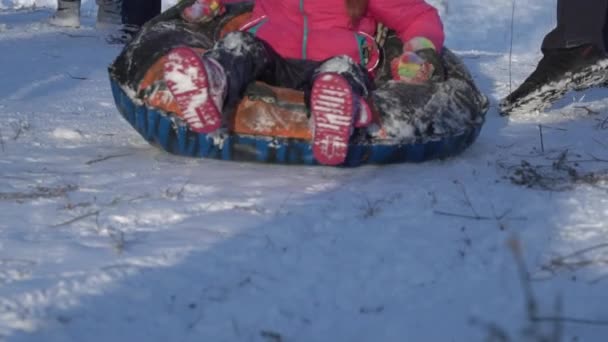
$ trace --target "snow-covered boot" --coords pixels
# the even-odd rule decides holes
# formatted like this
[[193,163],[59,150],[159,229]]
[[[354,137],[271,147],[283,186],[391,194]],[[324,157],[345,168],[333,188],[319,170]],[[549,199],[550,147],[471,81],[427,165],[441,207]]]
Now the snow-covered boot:
[[123,24],[118,26],[117,30],[114,31],[107,36],[106,41],[111,44],[126,44],[130,42],[135,36],[139,32],[140,28],[139,26]]
[[130,42],[138,33],[143,26],[149,21],[161,13],[161,0],[99,0],[102,1],[115,1],[112,3],[107,4],[112,7],[109,11],[120,13],[121,19],[120,21],[122,24],[118,30],[108,36],[107,41],[112,44],[125,44]]
[[122,8],[122,0],[96,0],[97,6],[98,4],[97,20],[96,24],[97,28],[117,28],[121,26],[122,20],[121,8]]
[[327,72],[317,75],[314,81],[310,97],[311,116],[313,127],[313,140],[312,144],[313,154],[318,162],[325,165],[340,165],[346,160],[349,144],[349,140],[355,126],[359,127],[368,125],[371,121],[371,112],[366,102],[354,92],[346,79],[338,73]]
[[596,86],[602,86],[608,78],[608,59],[604,51],[592,45],[588,44],[568,49],[548,49],[544,51],[544,56],[539,63],[535,71],[514,91],[505,98],[500,104],[500,112],[504,115],[533,112],[544,109],[550,106],[552,102],[560,98],[567,92],[573,90],[579,91]]
[[201,133],[210,133],[220,128],[222,124],[222,111],[227,89],[227,79],[223,67],[214,59],[200,55],[193,49],[186,47],[179,47],[170,51],[167,57],[167,61],[164,65],[164,79],[168,88],[174,97],[178,106],[182,112],[183,117],[193,131]]
[[57,10],[53,16],[49,20],[49,24],[54,26],[65,27],[78,28],[80,25],[80,12],[81,0],[58,0],[58,5]]

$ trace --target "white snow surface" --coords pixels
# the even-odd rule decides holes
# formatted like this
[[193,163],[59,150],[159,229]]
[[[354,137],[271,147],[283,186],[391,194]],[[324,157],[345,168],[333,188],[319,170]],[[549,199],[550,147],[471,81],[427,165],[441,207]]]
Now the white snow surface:
[[[50,8],[57,8],[57,0],[0,0],[0,9],[22,9],[43,8],[47,7]],[[96,11],[96,0],[81,0],[83,10],[87,11],[92,12]],[[161,0],[163,10],[168,8],[176,4],[179,0]]]
[[[508,240],[518,240],[539,315],[562,321],[562,341],[605,341],[608,334],[608,199],[605,180],[570,182],[564,167],[575,168],[580,175],[594,171],[598,179],[606,175],[608,155],[608,92],[603,89],[572,93],[545,113],[507,118],[498,116],[495,103],[530,73],[539,59],[540,39],[554,24],[555,0],[517,1],[511,71],[509,57],[511,0],[462,0],[436,1],[444,17],[449,45],[462,57],[493,104],[478,142],[458,157],[424,163],[353,168],[295,167],[190,159],[169,155],[148,144],[117,114],[108,83],[107,68],[121,47],[106,44],[102,34],[94,29],[94,15],[85,15],[80,29],[62,29],[47,25],[54,1],[35,1],[44,8],[23,9],[33,1],[0,0],[0,237],[0,341],[485,341],[492,325],[508,334],[511,341],[541,341],[524,336],[528,327],[550,333],[555,322],[530,322],[526,309],[526,296]],[[511,183],[523,161],[558,178],[549,190]],[[554,308],[559,298],[562,310]]]

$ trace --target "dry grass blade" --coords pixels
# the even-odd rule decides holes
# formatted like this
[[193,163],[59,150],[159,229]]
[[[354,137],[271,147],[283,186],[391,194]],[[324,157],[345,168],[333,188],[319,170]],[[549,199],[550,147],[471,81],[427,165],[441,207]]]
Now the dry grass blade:
[[64,32],[60,32],[60,34],[67,36],[71,38],[97,38],[96,36],[92,35],[87,35],[75,34]]
[[470,215],[454,213],[447,212],[435,210],[434,209],[433,213],[439,215],[445,216],[462,218],[476,220],[492,220],[495,218],[485,216],[475,215]]
[[61,227],[70,225],[74,223],[90,217],[99,215],[100,211],[96,210],[97,211],[90,212],[77,217],[69,220],[65,222],[50,226],[53,228]]
[[556,275],[559,271],[564,270],[571,272],[577,271],[577,270],[594,265],[603,264],[608,264],[608,259],[587,257],[588,253],[602,249],[608,249],[608,243],[602,243],[574,252],[570,254],[553,258],[546,263],[540,266],[540,270],[548,272],[552,275]]
[[587,185],[604,189],[608,179],[608,169],[603,170],[587,171],[579,169],[579,163],[584,162],[590,162],[599,163],[608,162],[608,160],[604,160],[591,155],[589,160],[582,159],[578,160],[569,160],[569,150],[564,150],[555,158],[547,158],[552,164],[547,163],[534,165],[526,160],[522,160],[519,165],[509,167],[501,166],[508,170],[510,174],[508,178],[513,184],[525,186],[529,188],[552,191],[564,191],[573,189],[576,185]]
[[536,322],[556,322],[587,325],[600,326],[608,326],[608,320],[599,320],[585,319],[565,317],[555,316],[557,317],[546,316],[548,317],[533,317],[532,320]]
[[40,199],[61,197],[65,196],[69,192],[74,191],[78,189],[78,186],[70,184],[57,187],[44,187],[40,186],[36,187],[33,191],[25,192],[0,192],[0,200],[17,200]]
[[539,124],[538,126],[539,130],[540,139],[541,151],[543,153],[545,152],[544,145],[543,130],[543,126]]
[[282,335],[276,332],[267,330],[262,330],[260,333],[261,337],[262,337],[268,341],[271,342],[282,342],[283,340]]
[[88,78],[87,77],[79,76],[75,76],[68,72],[65,73],[72,79],[77,80],[88,80]]
[[[559,315],[551,316],[542,316],[538,314],[538,306],[532,288],[530,274],[526,266],[523,256],[523,251],[519,239],[514,237],[509,240],[508,244],[514,257],[519,274],[520,282],[524,291],[524,295],[526,299],[527,312],[530,322],[551,322],[555,323],[555,329],[561,330],[561,325],[565,323],[600,326],[608,326],[608,320],[598,320],[583,318],[576,318]],[[593,246],[571,254],[565,257],[569,257],[586,253],[593,250],[607,247],[608,244],[602,244]],[[561,310],[561,302],[557,304],[557,308]],[[560,339],[552,339],[548,341],[560,341]],[[540,336],[538,332],[535,332],[534,336]]]
[[84,164],[89,165],[90,165],[101,162],[116,158],[125,157],[131,155],[130,153],[125,153],[127,154],[121,154],[111,155],[100,157],[99,158],[88,161]]
[[608,129],[608,116],[600,122],[598,124],[596,127],[598,129],[599,129],[603,130]]
[[3,138],[1,130],[0,132],[0,147],[3,153],[4,152],[5,152],[4,140]]
[[586,111],[587,115],[599,115],[600,113],[596,111],[593,110],[587,106],[577,106],[574,108],[581,109],[582,109]]

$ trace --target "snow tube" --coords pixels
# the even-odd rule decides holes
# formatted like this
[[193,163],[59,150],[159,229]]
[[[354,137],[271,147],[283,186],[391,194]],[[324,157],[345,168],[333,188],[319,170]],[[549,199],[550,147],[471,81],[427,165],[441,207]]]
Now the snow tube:
[[[313,156],[306,107],[303,100],[303,93],[296,90],[274,87],[258,82],[249,86],[237,108],[225,108],[231,118],[225,129],[211,134],[203,134],[190,131],[162,79],[162,65],[168,51],[177,46],[188,46],[203,51],[212,47],[215,41],[225,34],[238,28],[249,17],[252,6],[250,2],[228,3],[226,14],[205,24],[186,23],[179,16],[181,9],[193,1],[183,1],[147,23],[139,33],[125,48],[109,68],[111,87],[116,104],[123,117],[149,142],[171,153],[185,156],[230,160],[313,165],[317,163]],[[478,90],[466,68],[448,48],[441,52],[446,71],[446,81],[423,85],[411,85],[390,81],[389,61],[400,54],[402,47],[400,40],[390,32],[385,31],[378,35],[378,42],[383,51],[381,65],[376,74],[377,89],[372,94],[372,106],[377,118],[376,123],[370,127],[358,129],[353,133],[345,166],[410,162],[419,162],[457,155],[473,143],[480,133],[488,106],[487,98]]]

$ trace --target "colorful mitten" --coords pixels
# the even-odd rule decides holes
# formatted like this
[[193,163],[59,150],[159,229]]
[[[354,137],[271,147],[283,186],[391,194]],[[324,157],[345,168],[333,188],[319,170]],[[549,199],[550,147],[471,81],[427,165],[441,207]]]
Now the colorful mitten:
[[220,0],[196,0],[192,5],[185,8],[182,12],[182,18],[188,22],[199,23],[204,23],[209,21],[216,17],[225,13],[225,7]]
[[402,81],[408,83],[420,84],[430,81],[434,75],[439,75],[443,73],[443,68],[440,60],[433,43],[426,38],[421,37],[417,37],[410,40],[404,44],[403,54],[391,62],[391,71],[394,80]]

